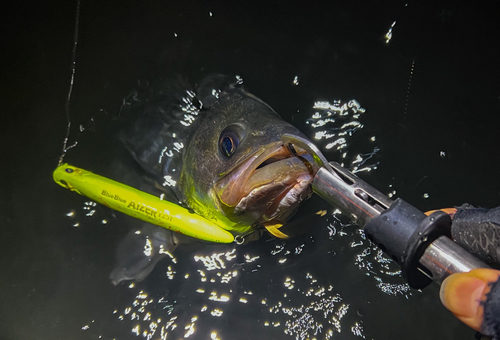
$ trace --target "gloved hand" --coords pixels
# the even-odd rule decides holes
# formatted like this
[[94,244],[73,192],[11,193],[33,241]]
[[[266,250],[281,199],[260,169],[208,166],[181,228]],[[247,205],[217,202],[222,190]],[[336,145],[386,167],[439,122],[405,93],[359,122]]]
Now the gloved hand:
[[[470,327],[485,335],[493,337],[493,339],[500,340],[500,271],[495,269],[482,268],[473,270],[467,273],[457,273],[451,275],[443,281],[440,291],[440,297],[443,304],[449,310],[460,320]],[[463,247],[484,261],[495,267],[500,267],[500,207],[490,209],[476,208],[468,204],[455,208],[441,209],[452,217],[453,221],[451,229],[452,239]]]
[[465,273],[456,273],[451,275],[443,281],[440,291],[440,297],[443,304],[449,310],[460,320],[470,327],[485,335],[494,337],[493,339],[500,339],[500,270],[481,268]]
[[[452,218],[451,235],[454,241],[483,261],[494,267],[500,268],[500,206],[492,209],[476,208],[469,204],[463,204],[462,206],[455,208],[439,209],[442,211],[449,214]],[[436,210],[425,212],[429,215]]]

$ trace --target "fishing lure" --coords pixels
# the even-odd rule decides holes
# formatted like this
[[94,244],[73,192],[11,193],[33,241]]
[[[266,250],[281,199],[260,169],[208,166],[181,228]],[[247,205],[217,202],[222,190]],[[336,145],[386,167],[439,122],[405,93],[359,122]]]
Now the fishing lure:
[[234,241],[234,236],[229,232],[213,222],[178,205],[121,183],[80,168],[66,164],[60,164],[53,173],[54,181],[63,187],[120,212],[149,223],[195,238],[207,241],[221,243],[230,243]]

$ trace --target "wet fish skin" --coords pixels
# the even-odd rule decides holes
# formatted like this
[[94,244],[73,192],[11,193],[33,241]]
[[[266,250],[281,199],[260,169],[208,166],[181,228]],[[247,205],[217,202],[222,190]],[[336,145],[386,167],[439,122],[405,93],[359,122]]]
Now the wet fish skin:
[[[306,138],[298,129],[286,122],[266,103],[243,89],[233,78],[221,75],[213,75],[202,80],[195,91],[188,89],[186,83],[182,81],[157,89],[147,89],[147,94],[136,107],[140,110],[131,126],[121,136],[121,140],[144,172],[156,184],[139,189],[159,194],[158,187],[166,194],[166,198],[176,203],[180,203],[197,213],[214,221],[235,235],[245,235],[247,240],[259,238],[262,224],[279,225],[285,223],[311,194],[310,184],[316,169],[313,161],[306,154],[295,158],[282,144],[280,135],[287,133]],[[158,261],[165,256],[164,251],[173,251],[179,243],[189,242],[184,235],[179,235],[152,225],[145,225],[140,229],[134,228],[120,244],[116,256],[118,265],[110,276],[114,284],[128,280],[141,281],[151,272]],[[229,156],[221,150],[221,139],[225,136],[238,139],[233,153]],[[146,255],[145,248],[151,247],[151,251]],[[168,185],[166,178],[176,185]]]
[[[178,201],[199,214],[214,221],[234,234],[246,234],[261,223],[284,223],[311,193],[310,184],[314,175],[314,164],[305,157],[295,158],[282,144],[280,135],[287,133],[305,137],[298,129],[286,122],[268,104],[243,89],[237,78],[220,75],[211,75],[200,82],[196,90],[186,89],[185,81],[178,86],[168,86],[167,90],[148,91],[154,95],[146,101],[147,105],[123,140],[131,153],[148,174],[167,190],[168,184],[164,179],[176,184],[171,186]],[[225,136],[235,141],[235,147],[231,155],[224,154],[220,142]]]
[[[273,219],[283,223],[292,215],[300,203],[311,195],[310,185],[314,170],[308,167],[306,159],[302,158],[298,161],[282,146],[281,135],[287,133],[307,138],[298,129],[286,122],[268,105],[240,87],[230,87],[220,92],[217,99],[209,109],[206,116],[192,136],[183,157],[183,167],[179,184],[183,201],[200,214],[224,221],[227,225],[238,224],[229,227],[240,231],[242,226],[250,226],[256,223],[269,222]],[[237,136],[239,144],[232,156],[228,157],[220,151],[220,138],[227,132]],[[256,177],[258,172],[260,183],[252,184],[253,192],[263,197],[244,208],[240,210],[234,203],[239,202],[250,194],[244,184]],[[283,196],[292,189],[300,187],[293,198],[294,204],[289,204],[287,211],[282,210],[277,216],[271,217],[279,207],[276,200],[283,200]],[[229,204],[223,194],[229,190],[240,193],[239,197],[234,198]],[[221,182],[228,186],[221,190],[216,187]],[[270,163],[257,170],[263,160]],[[273,168],[273,172],[263,173],[266,167]],[[246,167],[241,171],[237,167]],[[265,157],[274,155],[271,159]]]

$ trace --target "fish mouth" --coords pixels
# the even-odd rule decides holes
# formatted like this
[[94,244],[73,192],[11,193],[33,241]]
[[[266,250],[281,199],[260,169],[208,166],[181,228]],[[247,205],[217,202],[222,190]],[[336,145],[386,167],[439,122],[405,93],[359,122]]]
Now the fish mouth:
[[264,224],[283,223],[294,213],[299,204],[310,196],[312,191],[310,185],[318,168],[306,151],[296,147],[293,155],[281,141],[272,143],[260,148],[247,157],[214,184],[213,190],[222,210],[228,218],[237,220],[247,224],[252,224],[259,222]]

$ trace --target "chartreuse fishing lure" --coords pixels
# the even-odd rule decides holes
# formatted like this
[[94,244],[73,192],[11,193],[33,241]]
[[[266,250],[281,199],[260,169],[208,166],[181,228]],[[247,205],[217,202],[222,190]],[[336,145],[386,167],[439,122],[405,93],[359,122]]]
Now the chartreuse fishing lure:
[[83,169],[66,164],[61,164],[55,170],[53,174],[54,181],[63,187],[120,212],[152,224],[195,238],[212,242],[225,243],[230,243],[234,241],[233,235],[216,224],[176,204],[163,200],[155,196]]

